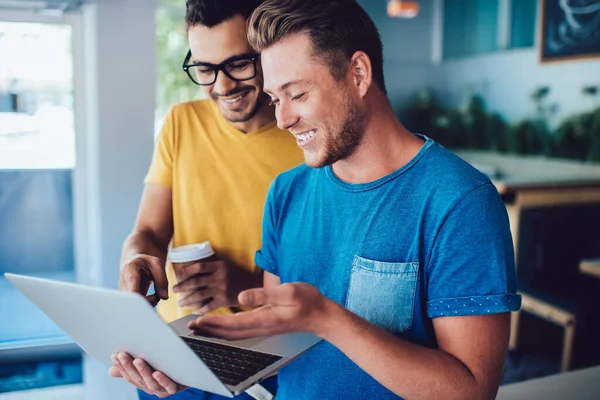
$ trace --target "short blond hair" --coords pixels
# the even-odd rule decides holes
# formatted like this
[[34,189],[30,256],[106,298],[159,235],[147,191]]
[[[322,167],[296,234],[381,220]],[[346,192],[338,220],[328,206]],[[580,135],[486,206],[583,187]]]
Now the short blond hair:
[[374,23],[362,7],[354,0],[264,0],[251,15],[248,25],[248,41],[255,50],[260,52],[276,43],[293,34],[306,33],[310,38],[312,56],[326,64],[335,79],[340,80],[345,76],[351,58],[356,51],[364,51],[370,59],[373,70],[373,79],[385,94],[385,85],[383,71],[383,47],[379,33]]

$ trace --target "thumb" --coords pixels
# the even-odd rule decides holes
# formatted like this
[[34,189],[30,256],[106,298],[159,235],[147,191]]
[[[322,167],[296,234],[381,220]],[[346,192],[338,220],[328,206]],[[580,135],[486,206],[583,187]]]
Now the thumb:
[[148,260],[147,260],[154,284],[155,292],[164,300],[168,299],[168,279],[167,279],[165,266],[163,261],[158,258],[154,257]]
[[287,284],[278,285],[266,288],[258,288],[242,291],[237,298],[241,306],[258,307],[265,305],[289,305],[294,303],[297,292],[297,289],[294,284],[286,283]]
[[116,378],[121,378],[123,377],[121,373],[117,367],[113,366],[111,366],[108,371],[108,373],[111,377]]
[[268,303],[268,298],[267,289],[261,288],[256,288],[243,291],[238,295],[238,300],[241,306],[254,307],[254,308],[262,306]]

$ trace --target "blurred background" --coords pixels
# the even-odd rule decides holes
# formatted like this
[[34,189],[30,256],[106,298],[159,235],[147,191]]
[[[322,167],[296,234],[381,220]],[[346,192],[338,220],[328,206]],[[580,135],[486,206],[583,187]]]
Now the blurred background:
[[[516,251],[518,287],[523,297],[523,310],[513,314],[510,351],[506,361],[503,386],[600,364],[600,173],[600,0],[358,0],[378,25],[383,40],[386,81],[390,98],[399,118],[413,131],[430,136],[490,176],[506,203]],[[0,273],[15,272],[106,287],[117,287],[121,243],[132,227],[156,135],[169,108],[176,103],[202,97],[180,68],[187,49],[184,0],[0,0]],[[0,399],[135,399],[132,388],[107,376],[106,367],[84,356],[76,345],[0,276]]]

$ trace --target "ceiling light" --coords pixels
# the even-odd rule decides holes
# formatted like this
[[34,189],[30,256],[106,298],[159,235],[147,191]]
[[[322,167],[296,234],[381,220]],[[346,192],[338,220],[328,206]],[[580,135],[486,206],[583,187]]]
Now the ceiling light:
[[389,17],[400,18],[413,18],[418,16],[419,11],[420,7],[419,2],[415,0],[411,1],[405,0],[388,0],[387,7],[387,14]]

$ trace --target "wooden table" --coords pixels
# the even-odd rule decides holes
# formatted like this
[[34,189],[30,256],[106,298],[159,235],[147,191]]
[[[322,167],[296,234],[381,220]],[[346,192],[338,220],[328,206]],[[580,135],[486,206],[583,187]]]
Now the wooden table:
[[496,400],[546,400],[550,399],[581,400],[598,400],[600,397],[600,367],[594,367],[585,369],[559,374],[500,387]]
[[[516,260],[519,248],[519,239],[521,212],[525,209],[536,209],[550,207],[595,204],[600,204],[600,165],[571,161],[529,156],[525,157],[477,151],[458,151],[455,153],[477,168],[488,174],[504,200],[508,213]],[[561,370],[565,372],[569,369],[575,331],[575,317],[567,311],[528,295],[522,293],[522,309],[532,313],[561,326],[565,329]],[[512,313],[509,349],[513,350],[517,348],[520,311]],[[598,269],[585,265],[586,274],[594,271],[599,274]]]
[[536,208],[591,204],[600,204],[600,164],[595,164],[533,156],[518,156],[479,151],[456,151],[456,154],[474,166],[492,174],[491,178],[499,193],[505,201],[509,217],[515,252],[517,255],[519,240],[519,228],[521,211],[528,208]]

